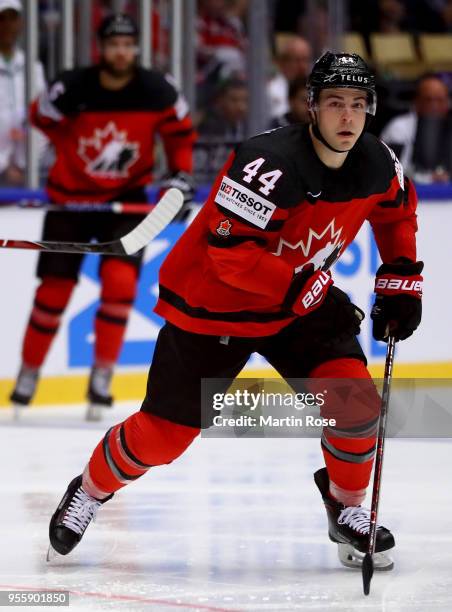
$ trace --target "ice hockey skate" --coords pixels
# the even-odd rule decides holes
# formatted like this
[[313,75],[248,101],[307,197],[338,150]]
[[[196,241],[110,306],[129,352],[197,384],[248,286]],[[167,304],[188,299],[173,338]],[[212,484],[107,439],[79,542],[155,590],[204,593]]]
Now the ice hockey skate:
[[[329,480],[326,468],[322,468],[314,474],[314,479],[320,491],[326,508],[329,527],[328,533],[330,540],[338,544],[338,551],[339,559],[344,566],[352,568],[361,568],[367,548],[370,519],[370,511],[360,506],[345,506],[331,497],[329,493]],[[388,529],[380,525],[377,527],[375,553],[373,557],[375,570],[384,571],[392,570],[394,566],[393,560],[384,552],[395,546],[394,537]]]
[[82,475],[79,475],[71,481],[61,501],[51,519],[49,527],[49,532],[50,544],[47,555],[47,561],[51,560],[56,552],[61,555],[66,555],[72,551],[82,538],[86,529],[91,521],[95,522],[96,514],[101,505],[113,497],[113,494],[101,500],[95,498],[86,493],[82,486]]
[[33,398],[36,391],[39,378],[39,370],[36,368],[30,368],[24,365],[22,365],[19,372],[14,389],[10,396],[10,400],[15,407],[16,408],[25,407],[29,405]]
[[87,395],[88,405],[86,416],[86,421],[101,421],[104,408],[111,408],[113,403],[113,398],[110,393],[110,389],[113,372],[114,371],[110,368],[93,367],[91,371]]

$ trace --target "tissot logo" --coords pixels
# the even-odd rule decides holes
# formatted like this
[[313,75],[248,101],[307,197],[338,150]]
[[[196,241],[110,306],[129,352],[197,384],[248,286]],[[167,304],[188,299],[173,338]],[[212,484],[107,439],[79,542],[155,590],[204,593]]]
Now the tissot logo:
[[258,227],[265,228],[273,213],[276,207],[275,205],[242,185],[226,176],[225,175],[219,189],[215,197],[215,202],[221,206],[231,211],[237,215],[245,219]]
[[271,210],[270,206],[267,205],[258,199],[258,195],[253,197],[241,190],[237,188],[233,188],[229,185],[223,182],[221,185],[220,190],[227,194],[232,196],[236,200],[243,203],[257,211],[267,215]]

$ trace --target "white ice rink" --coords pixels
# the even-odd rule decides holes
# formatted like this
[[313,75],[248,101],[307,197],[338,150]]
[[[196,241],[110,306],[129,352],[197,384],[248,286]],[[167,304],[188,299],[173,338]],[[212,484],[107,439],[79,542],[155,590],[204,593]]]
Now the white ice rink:
[[452,611],[452,489],[451,481],[452,445],[449,441],[388,440],[386,447],[383,490],[380,510],[381,522],[393,530],[397,543],[394,572],[374,574],[369,598],[362,595],[361,573],[341,567],[337,559],[336,546],[327,539],[325,511],[311,474],[324,464],[317,439],[198,439],[180,459],[168,466],[158,468],[120,492],[99,512],[97,523],[89,527],[83,540],[71,555],[46,564],[48,522],[70,479],[81,472],[93,448],[108,427],[137,408],[126,404],[114,409],[102,424],[84,424],[82,407],[35,409],[25,412],[20,423],[12,423],[10,410],[0,410],[0,589],[54,589],[71,591],[69,611],[82,610],[208,611],[268,610],[421,612]]

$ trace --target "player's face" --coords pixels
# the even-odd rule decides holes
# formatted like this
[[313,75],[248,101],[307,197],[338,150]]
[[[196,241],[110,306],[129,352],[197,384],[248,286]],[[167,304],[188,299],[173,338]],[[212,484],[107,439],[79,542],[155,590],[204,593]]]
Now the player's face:
[[244,88],[230,88],[223,96],[218,103],[221,113],[226,120],[232,123],[235,123],[244,120],[248,111],[248,91]]
[[439,79],[435,77],[430,79],[426,79],[419,85],[416,97],[415,104],[416,112],[421,116],[444,117],[446,116],[449,110],[449,94],[447,86]]
[[135,39],[131,36],[122,36],[118,35],[107,39],[103,42],[101,52],[102,66],[112,74],[119,77],[125,76],[132,72],[136,63],[137,48]]
[[8,9],[0,12],[0,47],[8,47],[13,45],[16,43],[21,31],[22,25],[22,19],[20,14],[16,11],[11,9]]
[[367,96],[363,90],[341,88],[323,89],[319,97],[317,115],[320,131],[328,143],[335,149],[342,151],[348,151],[354,146],[364,129],[368,105]]

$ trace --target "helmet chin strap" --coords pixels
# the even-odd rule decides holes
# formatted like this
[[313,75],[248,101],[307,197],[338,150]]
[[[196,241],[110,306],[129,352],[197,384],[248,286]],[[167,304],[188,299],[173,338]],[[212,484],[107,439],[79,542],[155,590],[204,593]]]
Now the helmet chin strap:
[[330,145],[321,133],[317,123],[316,122],[313,126],[313,132],[316,138],[320,141],[329,149],[334,152],[339,153],[345,153],[350,151],[352,149],[340,150],[336,149]]
[[317,116],[315,112],[313,112],[314,118],[316,120],[312,122],[313,132],[316,138],[329,149],[334,152],[339,153],[346,153],[350,151],[352,147],[350,149],[342,150],[335,149],[335,148],[331,146],[323,136],[320,131],[318,124]]
[[313,132],[316,138],[321,142],[329,149],[334,152],[339,153],[346,153],[352,150],[352,148],[356,145],[370,125],[372,117],[368,114],[366,115],[366,119],[364,127],[359,137],[354,145],[350,149],[342,150],[338,150],[331,146],[323,136],[320,131],[318,124],[317,116],[315,111],[311,111],[311,112],[315,119],[312,123]]

